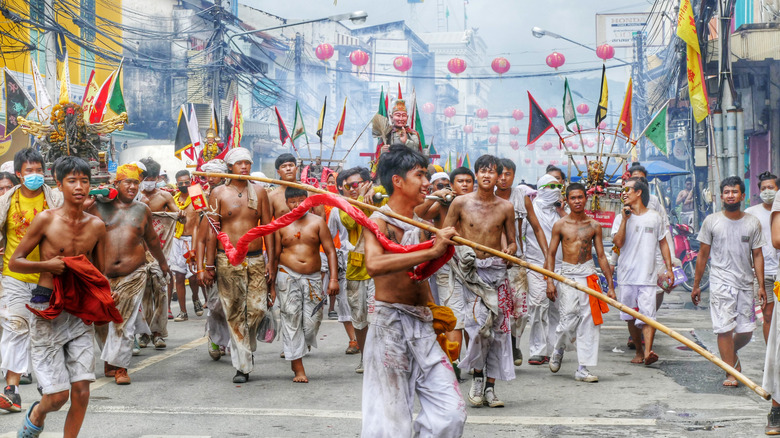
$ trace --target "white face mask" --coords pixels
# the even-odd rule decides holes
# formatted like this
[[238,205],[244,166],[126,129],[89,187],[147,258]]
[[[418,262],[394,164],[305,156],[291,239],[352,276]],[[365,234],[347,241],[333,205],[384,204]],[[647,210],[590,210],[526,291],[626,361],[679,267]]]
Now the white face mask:
[[777,192],[777,191],[771,189],[762,190],[759,196],[763,203],[770,205],[774,202]]
[[140,184],[142,192],[143,191],[147,191],[146,192],[154,190],[156,186],[156,181],[144,181]]

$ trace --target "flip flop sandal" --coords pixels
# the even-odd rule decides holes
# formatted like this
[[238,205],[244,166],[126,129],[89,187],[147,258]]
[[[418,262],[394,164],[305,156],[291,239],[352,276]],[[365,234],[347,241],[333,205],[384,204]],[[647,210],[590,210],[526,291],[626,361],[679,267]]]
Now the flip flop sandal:
[[726,379],[721,386],[726,387],[734,388],[738,387],[738,382],[739,381]]
[[30,421],[29,416],[33,410],[35,406],[40,403],[36,400],[30,407],[25,415],[24,420],[22,427],[18,432],[17,437],[20,438],[36,438],[40,436],[43,431],[43,427],[36,426]]

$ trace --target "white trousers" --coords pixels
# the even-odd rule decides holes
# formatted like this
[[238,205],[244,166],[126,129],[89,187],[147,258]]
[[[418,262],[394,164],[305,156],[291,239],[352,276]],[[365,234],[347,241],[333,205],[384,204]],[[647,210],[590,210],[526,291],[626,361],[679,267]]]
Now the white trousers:
[[529,348],[531,356],[551,356],[557,338],[555,332],[560,318],[558,303],[550,301],[546,294],[547,283],[541,274],[528,269],[527,274],[529,288],[528,301],[530,328]]
[[230,341],[230,333],[222,303],[221,304],[216,281],[211,286],[205,288],[208,308],[205,329],[211,341],[219,346],[226,347]]
[[[582,366],[596,366],[598,361],[598,355],[600,327],[595,325],[592,318],[589,295],[563,283],[557,283],[557,299],[560,315],[560,319],[556,329],[556,350],[563,350],[569,342],[575,342],[578,362]],[[582,285],[587,287],[587,276],[595,273],[595,269],[588,269],[588,272],[570,272],[578,268],[583,268],[582,264],[575,266],[564,263],[560,274]],[[593,261],[585,264],[593,266]]]
[[0,339],[0,357],[1,355],[0,369],[4,373],[10,371],[21,374],[30,372],[31,368],[30,347],[30,323],[33,315],[24,305],[29,304],[32,296],[31,292],[38,285],[21,281],[9,276],[4,276],[2,280],[3,294],[0,300],[0,324],[2,328],[2,335]]
[[134,309],[124,321],[124,329],[118,334],[113,321],[109,322],[106,340],[101,353],[101,360],[118,367],[127,368],[130,364],[134,342],[134,335],[142,333],[151,334],[149,328],[141,314],[142,311],[141,304],[143,297],[143,293],[138,293],[133,299],[132,309]]
[[[764,371],[762,386],[771,394],[774,401],[780,402],[780,333],[777,332],[780,330],[780,306],[775,304],[772,317],[768,339],[767,340]],[[770,290],[767,290],[767,294],[774,293]]]
[[325,299],[322,289],[321,275],[319,271],[312,274],[300,274],[281,264],[276,279],[276,288],[280,305],[281,317],[281,329],[285,359],[290,361],[302,358],[305,354],[309,346],[317,347],[317,335],[323,316],[323,307],[321,307],[312,315],[313,311],[319,303]]
[[[437,341],[432,326],[432,315],[428,307],[386,303],[377,301],[368,330],[364,351],[364,367],[362,398],[362,437],[384,437],[392,438],[418,436],[423,437],[458,437],[462,436],[466,415],[465,404],[450,362]],[[414,398],[416,393],[421,407],[420,413],[413,420]]]
[[444,265],[435,275],[436,282],[438,287],[440,303],[452,310],[456,318],[455,330],[462,330],[465,326],[465,306],[463,296],[463,286],[454,276],[449,265]]

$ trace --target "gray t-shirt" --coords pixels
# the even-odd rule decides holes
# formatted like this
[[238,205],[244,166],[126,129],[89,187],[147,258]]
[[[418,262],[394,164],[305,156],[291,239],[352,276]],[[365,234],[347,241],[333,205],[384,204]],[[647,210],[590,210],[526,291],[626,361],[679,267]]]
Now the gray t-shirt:
[[702,224],[698,237],[700,242],[711,246],[710,257],[710,282],[717,283],[743,290],[751,289],[754,275],[752,268],[752,251],[765,245],[760,222],[756,217],[746,213],[740,220],[732,220],[726,217],[722,211],[707,216]]

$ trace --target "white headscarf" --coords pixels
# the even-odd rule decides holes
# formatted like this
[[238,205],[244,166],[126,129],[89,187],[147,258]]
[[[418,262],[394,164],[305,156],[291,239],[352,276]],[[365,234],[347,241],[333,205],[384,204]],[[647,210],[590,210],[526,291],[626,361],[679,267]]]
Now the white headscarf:
[[202,171],[209,173],[227,173],[228,171],[226,163],[222,160],[218,159],[212,159],[201,166]]
[[252,154],[248,149],[240,147],[236,147],[229,150],[225,156],[225,160],[224,160],[227,165],[233,165],[240,161],[248,161],[253,164]]
[[0,172],[7,172],[12,174],[16,173],[14,171],[14,162],[12,161],[8,161],[3,163],[0,167]]
[[432,175],[431,180],[432,182],[437,180],[440,179],[445,179],[449,181],[450,180],[449,175],[445,172],[437,172]]
[[552,189],[548,187],[542,187],[551,183],[558,183],[558,179],[546,173],[537,181],[537,194],[536,201],[540,203],[543,208],[552,207],[554,203],[560,200],[561,190],[559,189]]

